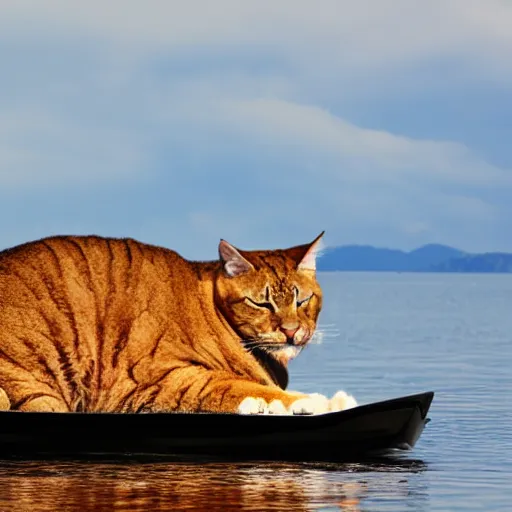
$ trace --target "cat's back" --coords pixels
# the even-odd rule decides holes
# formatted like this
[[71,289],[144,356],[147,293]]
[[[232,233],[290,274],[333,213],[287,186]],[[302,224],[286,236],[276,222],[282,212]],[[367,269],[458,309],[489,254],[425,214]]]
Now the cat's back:
[[89,276],[96,273],[101,274],[108,270],[115,270],[114,266],[136,265],[146,261],[154,265],[165,263],[167,265],[182,265],[187,263],[180,255],[169,249],[148,244],[129,238],[113,238],[90,235],[83,236],[61,235],[41,239],[22,244],[0,251],[0,272],[5,274],[11,271],[29,269],[53,273],[58,268],[60,274],[74,266],[82,274]]
[[157,282],[169,279],[172,274],[183,274],[190,264],[175,252],[168,249],[147,244],[128,238],[110,238],[93,235],[86,236],[57,236],[45,238],[13,247],[0,252],[0,303],[5,302],[21,293],[26,298],[30,295],[39,301],[56,296],[58,291],[64,288],[71,294],[86,291],[98,297],[104,297],[117,291],[131,291],[140,284],[143,273],[146,280]]

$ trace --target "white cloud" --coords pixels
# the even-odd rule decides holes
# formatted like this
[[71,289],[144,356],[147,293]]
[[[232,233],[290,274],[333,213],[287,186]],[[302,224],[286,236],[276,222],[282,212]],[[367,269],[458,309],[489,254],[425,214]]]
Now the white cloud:
[[[318,107],[277,100],[258,99],[254,100],[225,102],[221,110],[227,120],[235,125],[237,131],[245,131],[259,138],[265,138],[268,145],[275,147],[286,146],[292,154],[295,147],[301,157],[306,150],[317,152],[321,167],[322,157],[329,156],[338,160],[337,174],[350,181],[358,182],[370,180],[375,183],[418,179],[447,183],[487,187],[512,186],[512,172],[489,164],[461,144],[443,141],[419,140],[356,126],[341,119]],[[316,168],[317,176],[322,177],[322,169]]]
[[[132,229],[155,240],[167,229],[184,240],[188,252],[203,239],[213,246],[221,235],[244,247],[278,245],[297,242],[299,232],[314,235],[325,227],[333,242],[369,241],[397,244],[406,237],[454,236],[467,221],[483,232],[504,213],[482,193],[491,190],[509,191],[512,186],[510,170],[493,165],[464,144],[409,136],[352,122],[328,106],[341,98],[347,103],[380,95],[402,95],[408,88],[416,91],[456,83],[455,90],[472,77],[507,85],[512,77],[512,3],[495,0],[433,0],[424,3],[407,0],[343,0],[219,1],[119,0],[71,3],[67,0],[22,0],[0,4],[0,49],[11,60],[0,85],[0,191],[27,190],[46,185],[78,186],[122,182],[152,175],[155,195],[166,185],[184,196],[190,192],[190,204],[169,201],[168,219],[152,212],[152,196],[140,210],[140,221]],[[440,61],[458,63],[422,84],[413,71],[407,84],[400,71]]]
[[30,38],[67,36],[110,41],[115,44],[129,44],[135,53],[145,49],[165,48],[170,51],[184,46],[213,45],[235,45],[240,49],[248,45],[255,45],[271,51],[282,52],[297,63],[309,61],[309,65],[322,65],[360,69],[389,67],[397,64],[448,55],[470,57],[483,66],[496,58],[509,73],[512,67],[508,56],[512,47],[512,4],[505,0],[432,0],[420,3],[407,0],[362,0],[355,2],[348,0],[292,0],[249,2],[230,0],[207,1],[149,0],[143,3],[135,0],[112,0],[107,3],[96,0],[71,4],[66,0],[21,0],[17,2],[4,2],[0,8],[0,26],[4,35],[22,34]]

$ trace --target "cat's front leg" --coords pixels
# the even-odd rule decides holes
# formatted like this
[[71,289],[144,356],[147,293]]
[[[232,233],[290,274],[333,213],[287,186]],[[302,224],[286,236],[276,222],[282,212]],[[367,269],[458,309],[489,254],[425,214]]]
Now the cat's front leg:
[[240,380],[232,380],[229,384],[229,389],[224,389],[222,393],[223,400],[220,405],[222,409],[241,414],[259,414],[304,415],[320,414],[335,411],[340,411],[357,406],[356,400],[350,395],[340,390],[330,399],[318,393],[309,394],[290,391],[284,391],[277,387],[257,384]]
[[171,411],[202,412],[225,412],[243,414],[319,414],[331,411],[344,409],[355,405],[355,400],[346,398],[350,395],[338,393],[331,399],[319,394],[309,394],[287,391],[273,385],[265,385],[239,378],[234,378],[227,373],[194,368],[185,368],[171,373],[159,383],[157,394],[151,386],[139,396],[135,396],[128,409],[158,412]]
[[[330,407],[330,402],[328,398],[318,393],[308,394],[288,391],[284,391],[279,388],[256,385],[251,383],[241,385],[243,393],[237,401],[239,402],[234,412],[246,415],[263,414],[286,415],[300,415],[321,414],[329,411]],[[231,391],[236,393],[236,388]],[[239,387],[236,384],[234,388]]]

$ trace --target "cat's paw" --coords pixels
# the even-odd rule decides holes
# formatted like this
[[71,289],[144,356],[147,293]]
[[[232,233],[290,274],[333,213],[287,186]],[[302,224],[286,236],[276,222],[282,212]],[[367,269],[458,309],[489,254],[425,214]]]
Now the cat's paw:
[[330,409],[330,402],[328,398],[323,395],[316,393],[308,395],[293,402],[289,408],[289,413],[296,415],[305,415],[320,414],[328,412]]
[[10,401],[4,389],[0,387],[0,411],[6,411],[10,409]]
[[350,395],[343,391],[339,391],[330,399],[329,403],[331,411],[340,411],[356,407],[357,403],[354,397]]
[[268,414],[281,415],[285,415],[290,414],[281,400],[273,400],[268,406]]
[[263,414],[268,412],[268,406],[265,400],[261,398],[250,397],[246,397],[240,404],[238,408],[238,414],[250,415],[257,414]]
[[308,415],[321,414],[333,411],[338,411],[348,409],[357,406],[355,399],[343,391],[339,391],[330,399],[323,395],[317,393],[313,393],[305,396],[299,394],[296,400],[292,402],[290,406],[286,408],[282,401],[277,399],[267,403],[263,398],[249,397],[243,399],[238,408],[237,413],[247,415],[265,414],[278,415]]
[[237,413],[246,415],[257,414],[284,415],[291,414],[286,408],[281,400],[274,400],[268,404],[263,398],[247,397],[240,403]]

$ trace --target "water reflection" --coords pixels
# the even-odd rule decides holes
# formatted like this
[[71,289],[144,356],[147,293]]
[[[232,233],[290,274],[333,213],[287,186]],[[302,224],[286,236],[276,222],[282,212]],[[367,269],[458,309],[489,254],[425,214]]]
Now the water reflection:
[[118,461],[114,462],[96,461],[5,461],[0,464],[0,510],[28,510],[32,511],[103,510],[133,511],[164,510],[291,510],[298,511],[322,508],[356,511],[367,510],[364,505],[372,502],[374,497],[388,502],[399,501],[412,497],[412,504],[419,505],[417,482],[411,487],[408,480],[424,470],[425,466],[421,461],[392,459],[354,464],[322,464],[246,463],[191,461]]

